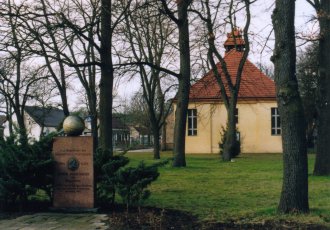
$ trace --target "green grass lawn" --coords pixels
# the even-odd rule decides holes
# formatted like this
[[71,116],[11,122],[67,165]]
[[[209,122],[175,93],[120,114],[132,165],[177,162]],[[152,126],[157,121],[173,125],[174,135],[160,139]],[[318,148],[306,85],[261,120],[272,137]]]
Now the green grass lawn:
[[[260,222],[266,220],[283,220],[294,221],[306,223],[316,223],[330,225],[330,177],[318,177],[311,175],[314,163],[315,155],[309,155],[309,201],[311,213],[307,215],[292,215],[286,216],[276,214],[276,210],[279,200],[281,190],[282,178],[282,154],[243,154],[233,162],[227,163],[221,162],[218,155],[186,155],[187,167],[183,168],[172,168],[170,164],[160,169],[160,176],[158,180],[152,184],[150,188],[152,195],[144,204],[147,206],[176,209],[189,212],[197,216],[202,220],[227,221],[231,220],[239,222]],[[126,155],[130,158],[133,165],[142,160],[148,163],[152,163],[152,153],[130,153]],[[162,158],[165,159],[173,156],[169,153],[162,153]]]

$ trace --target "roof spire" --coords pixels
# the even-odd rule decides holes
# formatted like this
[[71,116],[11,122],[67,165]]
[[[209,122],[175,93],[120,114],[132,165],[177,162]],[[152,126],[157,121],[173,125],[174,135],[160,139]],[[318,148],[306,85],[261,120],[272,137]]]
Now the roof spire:
[[233,30],[231,33],[227,33],[227,39],[224,44],[225,50],[226,48],[226,53],[230,51],[230,50],[234,48],[238,51],[240,52],[244,50],[245,48],[245,42],[243,38],[242,37],[242,30],[241,30],[237,27],[236,26],[236,16],[234,16],[234,23]]

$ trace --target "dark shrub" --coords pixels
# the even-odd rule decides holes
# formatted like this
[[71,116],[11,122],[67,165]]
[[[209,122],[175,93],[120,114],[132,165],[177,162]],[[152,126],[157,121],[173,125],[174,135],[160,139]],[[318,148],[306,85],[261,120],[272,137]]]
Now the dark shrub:
[[122,169],[118,172],[118,176],[117,187],[118,193],[122,198],[124,202],[127,206],[127,208],[132,205],[139,205],[146,199],[150,196],[150,191],[146,188],[159,177],[158,167],[167,163],[169,161],[164,161],[160,163],[147,166],[144,162],[140,162],[140,164],[136,167],[129,167]]
[[122,154],[111,157],[109,151],[105,151],[100,149],[98,149],[94,157],[94,169],[96,189],[96,202],[100,205],[105,206],[103,205],[108,205],[113,206],[115,199],[115,194],[116,190],[115,187],[117,180],[117,176],[116,172],[122,167],[123,167],[129,163],[129,159]]
[[40,141],[30,144],[27,143],[23,144],[19,143],[15,137],[8,137],[10,138],[0,140],[0,197],[3,207],[7,207],[11,204],[18,204],[21,208],[24,207],[28,200],[28,196],[35,195],[39,188],[40,189],[44,190],[51,200],[52,193],[53,175],[53,161],[51,152],[52,148],[52,139],[54,135],[50,135],[43,137]]
[[[224,144],[226,140],[226,138],[227,128],[224,128],[222,125],[220,135],[221,135],[221,139],[219,143],[220,153],[221,156],[223,153],[224,148]],[[240,154],[241,150],[241,137],[239,140],[235,139],[235,143],[233,152],[231,153],[231,157],[234,158],[238,156]],[[236,128],[236,133],[238,133],[238,131]]]
[[124,167],[129,163],[129,159],[124,156],[125,152],[119,155],[116,155],[111,157],[109,151],[98,149],[94,158],[94,169],[96,189],[96,201],[98,205],[105,207],[109,206],[112,207],[115,202],[115,196],[116,192],[120,195],[127,206],[139,204],[144,200],[148,198],[151,192],[145,188],[157,179],[159,175],[158,171],[158,167],[167,163],[169,161],[163,161],[147,167],[142,161],[137,167]]

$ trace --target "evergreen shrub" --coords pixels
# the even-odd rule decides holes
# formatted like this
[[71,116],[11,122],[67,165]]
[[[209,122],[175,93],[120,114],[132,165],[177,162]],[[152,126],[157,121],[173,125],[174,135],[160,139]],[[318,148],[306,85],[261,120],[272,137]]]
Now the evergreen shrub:
[[122,154],[114,156],[111,156],[110,152],[106,150],[98,149],[94,157],[94,172],[95,176],[96,194],[96,203],[99,205],[104,206],[108,205],[113,206],[115,201],[115,197],[117,178],[117,173],[119,169],[125,166],[129,163],[129,159]]
[[150,191],[146,188],[159,177],[158,167],[167,164],[169,161],[164,161],[148,166],[143,161],[136,167],[126,167],[129,162],[128,158],[124,156],[125,152],[119,155],[111,156],[109,151],[98,149],[94,161],[94,168],[96,188],[96,194],[97,204],[104,207],[115,205],[115,196],[117,192],[120,195],[123,201],[128,207],[132,205],[139,205],[150,196]]
[[20,143],[18,139],[14,136],[0,140],[0,196],[1,206],[5,209],[12,206],[16,208],[17,204],[20,208],[24,208],[28,201],[29,197],[36,194],[39,189],[44,190],[50,200],[52,199],[53,181],[53,165],[54,167],[52,156],[52,140],[55,135],[52,134],[42,138],[38,141],[31,143]]
[[118,174],[118,179],[117,183],[118,193],[127,207],[134,205],[139,205],[150,196],[150,190],[147,189],[148,186],[159,177],[158,166],[160,165],[155,164],[148,166],[142,161],[137,167],[129,167],[121,169]]
[[[224,147],[225,140],[226,142],[227,126],[225,129],[222,125],[220,134],[221,138],[220,143],[219,141],[220,155],[224,154],[223,153]],[[234,158],[236,157],[240,154],[241,150],[241,137],[238,141],[235,137],[235,142],[233,152],[231,153],[231,157]],[[236,133],[238,133],[239,132],[237,128],[236,129]]]

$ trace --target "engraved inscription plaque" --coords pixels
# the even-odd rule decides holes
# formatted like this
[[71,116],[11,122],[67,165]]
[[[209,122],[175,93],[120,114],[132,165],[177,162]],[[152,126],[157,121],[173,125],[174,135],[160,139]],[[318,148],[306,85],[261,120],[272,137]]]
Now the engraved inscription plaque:
[[93,208],[94,206],[93,172],[93,144],[92,137],[80,136],[75,137],[60,137],[54,138],[53,147],[53,154],[55,162],[54,194],[54,199],[53,204],[54,208]]

